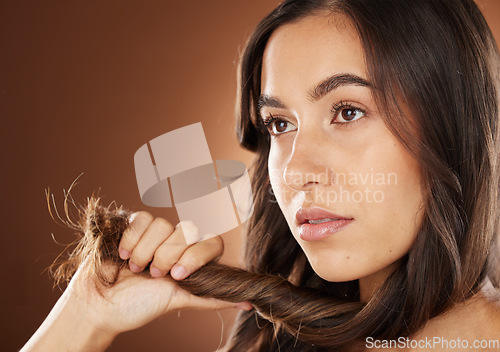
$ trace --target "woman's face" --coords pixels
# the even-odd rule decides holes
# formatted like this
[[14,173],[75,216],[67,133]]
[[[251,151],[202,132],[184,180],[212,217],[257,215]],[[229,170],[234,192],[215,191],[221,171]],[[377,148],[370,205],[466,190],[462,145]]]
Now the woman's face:
[[295,238],[302,248],[316,273],[325,280],[338,282],[370,277],[381,272],[408,252],[415,238],[422,215],[422,198],[419,165],[389,131],[377,110],[365,66],[363,50],[359,39],[353,27],[339,16],[314,15],[278,28],[269,41],[264,54],[260,103],[260,113],[271,133],[271,147],[268,163],[271,185],[277,201]]

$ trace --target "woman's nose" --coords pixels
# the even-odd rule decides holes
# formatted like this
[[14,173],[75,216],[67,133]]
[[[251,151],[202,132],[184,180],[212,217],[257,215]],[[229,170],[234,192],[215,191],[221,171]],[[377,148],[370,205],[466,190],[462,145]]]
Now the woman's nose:
[[292,151],[283,171],[283,179],[286,185],[294,190],[303,191],[307,191],[317,186],[323,186],[333,184],[333,170],[327,161],[331,155],[331,151],[325,149],[325,145],[318,142],[322,139],[313,135],[306,137],[297,135],[293,147]]

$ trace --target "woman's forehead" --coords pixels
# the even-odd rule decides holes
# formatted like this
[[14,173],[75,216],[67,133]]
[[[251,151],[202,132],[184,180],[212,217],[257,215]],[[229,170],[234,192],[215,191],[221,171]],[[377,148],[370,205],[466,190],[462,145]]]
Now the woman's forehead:
[[363,48],[357,32],[352,24],[340,15],[323,15],[311,15],[294,22],[279,27],[270,38],[266,47],[263,58],[261,85],[262,94],[276,95],[290,87],[309,89],[328,77],[339,74],[350,74],[367,79]]

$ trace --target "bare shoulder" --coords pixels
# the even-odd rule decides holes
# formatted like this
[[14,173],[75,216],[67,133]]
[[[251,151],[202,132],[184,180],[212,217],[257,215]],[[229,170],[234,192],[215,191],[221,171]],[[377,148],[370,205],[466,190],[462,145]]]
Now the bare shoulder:
[[467,352],[500,351],[500,290],[494,289],[489,292],[483,290],[464,302],[457,304],[447,312],[432,319],[419,331],[410,337],[402,340],[393,340],[394,346],[388,343],[392,341],[379,341],[378,345],[366,343],[364,352],[430,352],[434,351],[445,352]]
[[[470,352],[475,351],[500,351],[500,293],[497,289],[491,292],[481,291],[466,301],[455,306],[447,312],[439,316],[428,321],[424,328],[417,333],[412,339],[419,340],[434,341],[433,350],[442,351],[457,351],[457,350]],[[416,351],[427,351],[427,349],[423,348],[413,350]]]
[[488,286],[482,291],[477,295],[479,303],[483,309],[487,320],[485,320],[490,327],[493,333],[496,333],[495,336],[500,336],[500,289],[494,288],[490,285]]

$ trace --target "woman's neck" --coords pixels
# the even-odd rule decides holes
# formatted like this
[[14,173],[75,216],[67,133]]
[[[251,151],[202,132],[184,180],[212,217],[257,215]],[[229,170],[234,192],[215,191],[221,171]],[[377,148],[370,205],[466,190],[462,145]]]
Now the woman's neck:
[[397,264],[393,262],[393,264],[373,274],[364,277],[359,279],[360,297],[361,302],[368,302],[370,299],[389,276],[395,268]]

